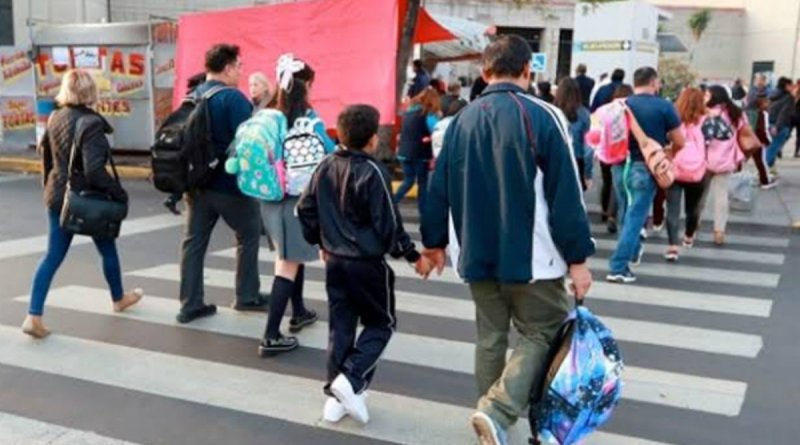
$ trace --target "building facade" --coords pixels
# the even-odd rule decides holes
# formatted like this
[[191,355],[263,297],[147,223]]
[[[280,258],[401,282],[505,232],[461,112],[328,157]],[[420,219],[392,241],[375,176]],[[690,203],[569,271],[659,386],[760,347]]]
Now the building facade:
[[[712,80],[730,80],[737,77],[749,79],[754,71],[768,71],[792,77],[800,77],[800,61],[798,57],[798,40],[800,29],[800,0],[649,0],[673,17],[662,23],[661,29],[678,37],[690,51],[683,53],[664,53],[664,57],[678,57],[689,61],[700,77]],[[64,22],[135,21],[166,17],[173,18],[185,12],[261,4],[280,3],[292,0],[90,0],[0,0],[0,44],[8,44],[11,33],[15,45],[25,47],[30,43],[28,23]],[[542,77],[553,80],[569,73],[575,5],[575,0],[551,0],[546,7],[514,6],[512,0],[423,0],[425,7],[433,13],[461,17],[496,26],[498,33],[517,33],[528,39],[535,51],[547,53],[547,68]],[[699,40],[695,40],[687,23],[690,16],[703,8],[712,9],[712,18],[708,28]]]

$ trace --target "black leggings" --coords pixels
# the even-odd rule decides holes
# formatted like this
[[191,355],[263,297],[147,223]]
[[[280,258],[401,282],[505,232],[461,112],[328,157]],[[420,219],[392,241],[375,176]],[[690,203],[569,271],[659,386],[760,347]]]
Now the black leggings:
[[604,216],[612,219],[616,219],[617,207],[613,185],[612,170],[612,165],[600,162],[600,165],[602,174],[601,201],[602,211]]
[[667,232],[670,245],[680,245],[679,229],[681,212],[681,198],[685,191],[684,202],[684,207],[686,215],[686,222],[685,235],[688,237],[694,237],[698,227],[703,205],[703,199],[707,186],[707,179],[697,183],[689,183],[675,182],[667,192]]

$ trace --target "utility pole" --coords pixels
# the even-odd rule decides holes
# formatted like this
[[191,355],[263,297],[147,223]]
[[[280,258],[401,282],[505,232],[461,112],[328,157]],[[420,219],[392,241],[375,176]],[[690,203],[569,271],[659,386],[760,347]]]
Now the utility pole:
[[796,79],[796,69],[798,50],[798,45],[800,38],[800,4],[798,4],[797,17],[795,28],[795,34],[794,39],[792,43],[793,47],[792,56],[792,62],[791,71],[793,80]]

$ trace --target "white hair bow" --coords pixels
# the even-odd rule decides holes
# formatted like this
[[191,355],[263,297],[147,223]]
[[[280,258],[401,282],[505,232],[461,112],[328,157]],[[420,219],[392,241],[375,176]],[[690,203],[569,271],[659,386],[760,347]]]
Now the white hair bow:
[[292,53],[289,53],[281,55],[277,62],[276,73],[280,87],[285,91],[291,90],[292,83],[294,74],[301,71],[305,68],[305,64],[301,61],[295,59]]

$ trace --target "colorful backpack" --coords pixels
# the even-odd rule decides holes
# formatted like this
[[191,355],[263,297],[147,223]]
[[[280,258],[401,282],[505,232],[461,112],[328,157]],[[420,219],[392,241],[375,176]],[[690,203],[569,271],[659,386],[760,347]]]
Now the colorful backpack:
[[315,126],[322,121],[310,114],[308,116],[297,118],[292,127],[287,133],[283,145],[283,150],[287,174],[287,182],[286,193],[291,196],[300,196],[310,181],[314,171],[326,154],[325,147],[322,139],[315,130]]
[[622,163],[626,160],[629,150],[629,142],[630,124],[627,117],[624,99],[617,99],[597,109],[591,116],[591,127],[585,138],[586,143],[595,150],[597,156],[603,163],[613,165]]
[[570,445],[578,443],[608,421],[621,396],[623,363],[619,348],[610,331],[586,308],[579,303],[562,327],[551,355],[552,360],[540,391],[533,391],[529,419],[534,438],[530,443],[557,443],[561,445]]
[[265,201],[282,201],[286,193],[286,173],[282,154],[283,142],[286,136],[287,120],[281,111],[270,109],[260,111],[239,126],[229,150],[229,158],[225,165],[226,171],[237,176],[237,185],[243,194]]
[[710,172],[715,173],[727,173],[734,172],[739,164],[744,158],[739,146],[737,139],[738,129],[734,128],[727,113],[723,112],[718,115],[706,119],[702,127],[703,134],[708,142],[708,150],[707,167]]
[[685,141],[685,145],[675,156],[673,160],[674,172],[677,181],[688,183],[697,183],[702,181],[706,173],[707,167],[707,160],[706,141],[702,131],[703,120],[697,124],[682,124],[680,130],[684,137]]

